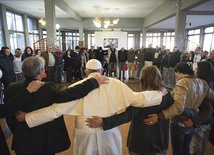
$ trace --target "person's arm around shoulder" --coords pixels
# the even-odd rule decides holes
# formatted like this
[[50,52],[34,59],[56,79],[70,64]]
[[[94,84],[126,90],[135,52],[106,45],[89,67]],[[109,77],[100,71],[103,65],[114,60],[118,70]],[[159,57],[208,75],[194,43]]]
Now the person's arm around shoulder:
[[87,118],[86,122],[87,124],[87,126],[91,127],[89,128],[94,128],[103,127],[103,130],[108,130],[128,122],[132,120],[131,119],[140,111],[140,108],[135,107],[131,107],[131,106],[127,108],[126,111],[119,114],[114,115],[109,117],[105,117],[101,118],[103,117],[94,116],[91,118]]
[[38,126],[54,120],[55,119],[63,115],[61,114],[63,113],[60,113],[56,111],[55,110],[55,106],[56,108],[57,104],[51,104],[53,105],[43,108],[27,113],[20,111],[19,110],[16,114],[16,119],[20,122],[26,121],[27,124],[30,128]]
[[74,100],[79,99],[86,96],[89,92],[99,87],[99,85],[103,84],[107,84],[109,79],[108,78],[108,77],[100,75],[101,74],[97,74],[95,75],[94,75],[89,78],[81,83],[78,84],[68,88],[63,91],[59,91],[56,89],[52,89],[53,102],[55,103],[59,103],[66,102]]

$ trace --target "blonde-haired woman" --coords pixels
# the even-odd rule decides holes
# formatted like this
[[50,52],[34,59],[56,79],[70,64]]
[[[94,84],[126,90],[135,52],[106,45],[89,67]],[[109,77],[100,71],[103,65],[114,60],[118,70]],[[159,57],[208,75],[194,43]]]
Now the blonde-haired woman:
[[[158,121],[157,123],[153,122],[149,122],[149,124],[143,122],[143,120],[149,116],[154,113],[158,113],[167,108],[173,103],[173,99],[169,93],[164,96],[160,105],[146,108],[128,107],[125,112],[120,114],[105,118],[95,117],[88,122],[92,122],[97,127],[103,126],[103,129],[106,130],[113,128],[117,126],[131,121],[127,142],[127,146],[129,150],[130,155],[144,155],[142,154],[151,155],[158,154],[160,155],[165,154],[168,148],[169,130],[169,120]],[[140,83],[143,90],[162,90],[164,87],[161,75],[157,67],[153,66],[147,66],[142,69],[140,74]]]

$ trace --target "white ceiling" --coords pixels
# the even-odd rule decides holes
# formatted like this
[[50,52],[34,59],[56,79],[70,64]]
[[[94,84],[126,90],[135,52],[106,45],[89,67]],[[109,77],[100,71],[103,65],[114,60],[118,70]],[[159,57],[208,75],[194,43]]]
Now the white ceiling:
[[[109,0],[56,0],[62,2],[64,1],[70,8],[72,10],[78,14],[79,16],[84,18],[97,16],[102,17],[108,17],[131,18],[144,18],[159,6],[168,0]],[[40,18],[45,16],[44,5],[44,0],[0,0],[0,4],[1,3],[9,7],[34,16]],[[188,15],[187,17],[186,28],[196,27],[202,25],[214,24],[214,14],[212,15]],[[150,27],[150,29],[175,29],[175,17],[172,17],[161,22]],[[214,0],[210,0],[210,1],[194,8],[188,11],[214,11]],[[62,10],[56,6],[56,18],[72,18],[71,15]],[[99,6],[101,11],[95,11],[94,6]],[[191,26],[188,25],[191,23]]]

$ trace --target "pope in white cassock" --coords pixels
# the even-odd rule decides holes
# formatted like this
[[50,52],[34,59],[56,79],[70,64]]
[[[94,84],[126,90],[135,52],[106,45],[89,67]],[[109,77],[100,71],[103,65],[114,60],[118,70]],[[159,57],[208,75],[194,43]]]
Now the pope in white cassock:
[[[147,107],[157,105],[162,101],[162,91],[152,91],[134,92],[125,84],[118,80],[113,78],[109,78],[109,83],[101,85],[99,88],[92,91],[85,97],[77,100],[59,104],[54,104],[48,107],[31,112],[26,114],[25,117],[27,123],[29,127],[34,127],[45,123],[51,121],[56,118],[64,114],[75,115],[75,124],[73,144],[73,155],[122,155],[122,139],[120,131],[118,127],[105,131],[101,128],[97,128],[93,129],[88,127],[85,122],[86,118],[90,117],[95,116],[105,117],[113,115],[117,112],[129,106],[143,107]],[[102,67],[100,62],[96,59],[92,59],[87,62],[86,66],[87,72],[88,77],[93,74],[100,74],[102,71]],[[70,86],[71,87],[79,83],[81,83],[85,80],[82,80]]]

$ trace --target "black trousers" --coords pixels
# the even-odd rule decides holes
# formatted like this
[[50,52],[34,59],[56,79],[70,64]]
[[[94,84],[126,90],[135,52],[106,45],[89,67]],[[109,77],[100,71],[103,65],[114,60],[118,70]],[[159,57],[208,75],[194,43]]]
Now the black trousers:
[[3,132],[0,126],[0,155],[10,155],[10,152],[7,145]]

